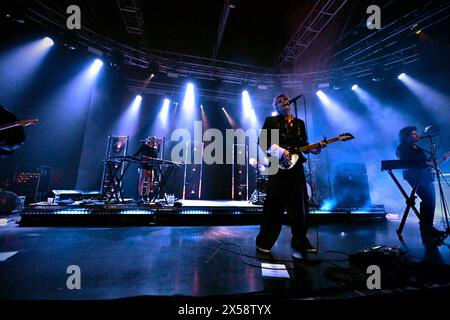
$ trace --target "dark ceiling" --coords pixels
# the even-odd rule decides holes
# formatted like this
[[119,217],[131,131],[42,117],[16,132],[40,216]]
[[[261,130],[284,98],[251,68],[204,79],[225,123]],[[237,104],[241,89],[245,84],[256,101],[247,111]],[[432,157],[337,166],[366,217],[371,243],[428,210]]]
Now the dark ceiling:
[[[231,9],[222,40],[218,58],[223,60],[268,67],[272,66],[284,47],[317,1],[313,0],[281,0],[275,1],[245,0],[234,0],[235,6]],[[211,57],[217,38],[220,17],[224,6],[224,0],[160,1],[140,1],[149,48],[204,57]],[[322,32],[314,41],[310,49],[305,52],[305,60],[312,59],[335,43],[337,47],[354,42],[369,32],[365,26],[367,17],[366,10],[369,5],[378,4],[382,9],[382,24],[386,25],[412,11],[416,8],[421,8],[432,2],[436,3],[440,1],[411,1],[389,0],[383,1],[361,0],[349,0]],[[114,39],[135,46],[140,44],[140,39],[127,33],[115,0],[84,0],[80,1],[66,0],[53,0],[44,2],[63,13],[69,4],[77,4],[82,8],[83,22],[90,28]],[[335,42],[346,34],[341,44]]]
[[[272,67],[285,46],[317,1],[311,0],[281,0],[275,1],[235,0],[225,27],[218,58],[222,60],[267,67]],[[220,17],[224,8],[224,0],[160,1],[136,1],[140,4],[145,25],[147,48],[204,57],[211,57],[217,40]],[[369,5],[378,4],[382,9],[382,24],[386,25],[417,8],[446,1],[411,1],[389,0],[383,1],[349,0],[304,53],[300,62],[306,69],[315,67],[318,57],[324,58],[324,54],[331,54],[338,49],[358,40],[369,32],[365,26],[367,17],[366,10]],[[128,34],[121,17],[117,0],[44,0],[42,1],[19,1],[28,7],[40,2],[62,13],[72,4],[78,4],[82,10],[82,25],[120,42],[136,47],[141,47],[143,38]]]
[[[234,8],[230,12],[219,51],[218,59],[261,66],[271,66],[287,42],[311,8],[314,0],[302,0],[264,1],[248,0],[244,1],[236,0]],[[165,1],[140,1],[148,45],[150,49],[166,51],[211,58],[217,38],[220,18],[224,5],[223,0]],[[79,1],[69,0],[59,0],[41,2],[63,13],[70,4],[78,4],[82,10],[82,25],[113,39],[136,47],[142,44],[142,38],[128,34],[121,17],[118,4],[115,0],[83,0]],[[35,1],[25,1],[31,4]]]

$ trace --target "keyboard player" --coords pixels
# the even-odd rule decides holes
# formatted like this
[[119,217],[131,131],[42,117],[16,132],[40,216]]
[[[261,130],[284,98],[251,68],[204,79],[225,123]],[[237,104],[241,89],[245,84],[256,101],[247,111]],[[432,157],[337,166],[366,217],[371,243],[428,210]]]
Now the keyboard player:
[[[436,197],[433,183],[435,178],[432,168],[433,164],[428,157],[426,151],[416,144],[420,141],[420,136],[417,132],[417,128],[412,126],[401,129],[399,133],[400,144],[397,148],[397,157],[403,160],[411,160],[424,161],[428,166],[428,168],[422,169],[405,169],[403,172],[403,177],[413,188],[417,183],[417,188],[416,193],[421,200],[420,207],[421,220],[420,222],[420,230],[423,236],[441,237],[445,232],[440,231],[433,227],[434,216],[436,203]],[[445,161],[449,158],[447,153],[439,162]]]
[[[141,201],[147,201],[149,196],[153,191],[154,187],[154,169],[152,165],[145,163],[141,163],[139,175],[138,193]],[[140,156],[141,158],[146,157],[157,158],[158,152],[158,145],[154,137],[147,137],[143,142],[143,143],[136,153],[133,154],[134,157]],[[143,187],[146,185],[146,188]]]

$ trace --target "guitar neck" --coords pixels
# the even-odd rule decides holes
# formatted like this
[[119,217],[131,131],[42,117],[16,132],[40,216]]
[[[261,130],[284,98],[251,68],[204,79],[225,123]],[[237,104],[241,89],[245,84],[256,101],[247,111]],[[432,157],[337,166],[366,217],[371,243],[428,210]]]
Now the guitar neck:
[[[295,151],[298,152],[307,152],[312,149],[315,149],[320,147],[320,143],[314,143],[301,147],[295,148]],[[330,144],[335,142],[340,141],[339,137],[335,137],[337,138],[327,139],[329,140],[324,140],[324,142],[328,143],[326,144]]]
[[21,126],[21,124],[19,123],[15,123],[11,124],[0,126],[0,131],[3,130],[5,130],[19,126]]
[[[320,147],[320,143],[313,143],[315,144],[310,144],[304,147],[309,149],[306,150],[317,148]],[[325,143],[330,144],[336,142],[340,140],[337,136],[336,138],[329,139],[324,141]]]
[[440,157],[437,161],[437,165],[439,165],[444,162],[445,162],[449,159],[450,155],[450,152],[447,152],[444,156]]
[[35,124],[37,123],[37,119],[33,119],[35,120],[25,120],[0,126],[0,131],[10,129],[12,128],[21,126],[24,127]]

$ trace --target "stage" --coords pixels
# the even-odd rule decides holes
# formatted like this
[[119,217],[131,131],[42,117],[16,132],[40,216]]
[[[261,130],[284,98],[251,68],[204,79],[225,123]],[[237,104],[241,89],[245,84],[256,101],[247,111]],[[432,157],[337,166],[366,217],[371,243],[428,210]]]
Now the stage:
[[[167,205],[160,203],[140,204],[132,200],[116,203],[107,203],[103,201],[89,200],[84,200],[67,204],[59,204],[43,202],[27,206],[20,215],[20,226],[70,225],[188,225],[237,225],[260,224],[262,212],[262,205],[255,205],[248,201],[242,201],[218,200],[214,201],[202,200],[180,200],[171,205]],[[338,207],[327,210],[319,208],[310,207],[310,219],[315,220],[331,220],[342,221],[365,220],[384,220],[387,213],[383,205],[372,205],[364,208],[356,207]]]
[[[256,5],[250,1],[147,1],[57,1],[0,1],[0,130],[0,300],[26,300],[30,303],[79,300],[144,302],[144,315],[151,317],[204,319],[207,308],[229,306],[273,306],[274,319],[307,316],[303,302],[310,303],[312,316],[319,318],[322,311],[365,317],[367,313],[381,312],[386,318],[394,308],[403,313],[429,300],[434,304],[428,313],[450,297],[450,121],[450,28],[450,1],[359,1],[278,1],[271,5]],[[347,301],[358,302],[370,302],[360,315]],[[242,312],[225,314],[230,319],[262,315]],[[385,302],[404,301],[407,307],[383,308]],[[133,306],[124,308],[127,318],[138,310]],[[35,308],[10,308],[15,311],[29,310],[38,315]],[[107,306],[90,310],[115,311]],[[338,301],[335,307],[326,307],[328,301]],[[45,315],[53,310],[44,303]],[[70,313],[82,308],[66,308]]]
[[[429,292],[429,297],[433,296],[433,289],[444,290],[448,282],[437,284],[416,282],[415,286],[392,288],[389,281],[383,278],[381,290],[368,290],[364,281],[351,280],[348,273],[332,273],[340,268],[350,268],[347,254],[368,246],[377,245],[399,246],[406,251],[411,261],[423,259],[432,263],[435,269],[428,275],[437,277],[444,264],[450,264],[449,241],[439,247],[427,247],[422,244],[417,223],[412,219],[408,220],[404,234],[404,244],[399,241],[395,232],[400,221],[390,219],[377,221],[324,223],[313,224],[308,233],[312,243],[318,247],[320,253],[306,255],[303,260],[294,260],[291,255],[293,251],[290,246],[290,227],[284,226],[270,256],[258,254],[255,249],[254,241],[259,230],[258,226],[212,226],[182,227],[169,226],[99,227],[21,227],[16,224],[17,216],[12,216],[0,228],[0,250],[2,258],[0,265],[0,299],[29,299],[46,300],[148,298],[172,298],[178,301],[191,297],[215,297],[237,298],[266,297],[273,303],[277,298],[324,300],[373,296],[381,296],[393,293]],[[67,290],[66,281],[69,276],[66,271],[70,265],[77,265],[81,271],[81,290]],[[286,274],[280,278],[263,275],[260,263],[269,263],[285,266]]]

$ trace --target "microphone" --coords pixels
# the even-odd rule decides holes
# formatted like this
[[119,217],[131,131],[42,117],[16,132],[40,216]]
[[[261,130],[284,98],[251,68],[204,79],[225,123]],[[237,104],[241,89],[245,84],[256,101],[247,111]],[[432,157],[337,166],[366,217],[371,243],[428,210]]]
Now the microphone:
[[437,126],[431,125],[427,127],[426,127],[424,131],[427,135],[428,134],[438,133],[440,130]]
[[287,105],[289,105],[293,103],[299,99],[300,98],[305,96],[301,94],[291,99],[281,106],[283,107]]

